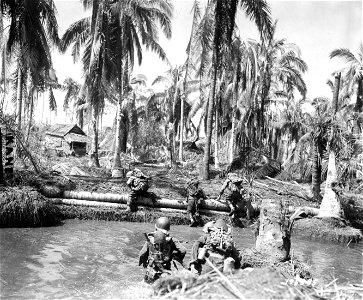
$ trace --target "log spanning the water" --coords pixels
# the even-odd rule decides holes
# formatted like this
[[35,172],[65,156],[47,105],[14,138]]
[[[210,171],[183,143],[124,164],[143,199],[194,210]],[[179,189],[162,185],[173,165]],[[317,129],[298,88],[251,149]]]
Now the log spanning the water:
[[[80,191],[64,191],[62,197],[60,198],[94,201],[116,203],[126,204],[130,194],[101,193]],[[160,208],[170,208],[177,209],[186,210],[187,206],[186,201],[182,201],[174,200],[163,198],[157,199],[153,202],[151,198],[142,197],[138,197],[136,204],[142,206]],[[202,200],[201,205],[201,209],[208,210],[229,212],[230,210],[229,206],[225,203],[213,200]]]
[[[51,198],[49,199],[52,203],[57,204],[67,205],[82,206],[86,207],[107,208],[117,208],[124,209],[128,208],[126,204],[118,203],[107,202],[93,201],[85,200],[73,199]],[[187,212],[183,209],[163,208],[157,208],[153,207],[153,210],[165,212],[175,212],[173,213]],[[214,214],[224,215],[228,215],[228,213],[226,212],[217,211],[201,209],[200,212],[205,215]]]

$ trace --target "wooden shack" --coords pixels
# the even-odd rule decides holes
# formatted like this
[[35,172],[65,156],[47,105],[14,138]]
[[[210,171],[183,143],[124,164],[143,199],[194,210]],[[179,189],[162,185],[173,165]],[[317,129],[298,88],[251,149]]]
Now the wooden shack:
[[81,156],[87,154],[87,147],[90,143],[90,139],[83,131],[80,127],[74,124],[57,124],[52,126],[45,134],[45,144],[47,149],[54,150],[57,154],[62,155],[73,155]]

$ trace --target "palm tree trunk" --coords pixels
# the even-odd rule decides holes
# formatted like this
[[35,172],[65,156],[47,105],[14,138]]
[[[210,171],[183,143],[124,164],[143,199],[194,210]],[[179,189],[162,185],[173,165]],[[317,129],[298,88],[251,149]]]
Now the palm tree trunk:
[[212,131],[213,124],[214,106],[214,101],[216,91],[217,79],[217,66],[218,65],[214,64],[214,72],[213,79],[212,92],[210,100],[208,104],[207,119],[206,140],[205,144],[203,160],[203,173],[202,175],[204,180],[209,180],[210,178],[210,170],[209,166],[210,154],[211,143]]
[[183,143],[184,135],[183,137],[184,131],[184,98],[186,94],[186,90],[185,88],[186,84],[185,82],[184,91],[184,95],[181,95],[181,105],[180,114],[181,112],[180,120],[180,124],[179,147],[179,161],[183,161]]
[[334,117],[338,109],[338,102],[339,96],[340,82],[341,74],[340,72],[335,75],[335,78],[334,88],[333,97],[332,106]]
[[316,202],[319,202],[321,199],[321,193],[320,195],[321,189],[321,176],[322,168],[321,163],[322,147],[314,142],[313,150],[314,152],[313,160],[312,177],[312,185],[313,197]]
[[[3,155],[2,151],[3,147],[2,142],[3,140],[2,135],[2,131],[0,127],[0,185],[4,184],[4,174],[3,159]],[[1,12],[1,8],[0,10]]]
[[18,68],[17,87],[17,129],[19,133],[21,132],[22,114],[22,73],[20,65],[20,63],[18,63]]
[[[362,112],[363,104],[363,76],[359,79],[358,80],[358,85],[356,103],[354,109],[354,111],[358,113]],[[353,129],[353,133],[355,132],[359,134],[360,133],[362,132],[362,126],[361,128],[362,121],[355,120],[354,123]]]
[[84,124],[84,110],[82,107],[78,112],[78,123],[79,127],[83,130]]
[[215,168],[218,169],[219,169],[220,165],[219,160],[219,140],[218,136],[219,124],[219,117],[218,106],[215,110],[215,154],[214,152]]
[[115,151],[114,158],[113,169],[117,169],[121,168],[121,162],[120,155],[122,148],[122,122],[123,116],[122,105],[123,99],[124,85],[123,74],[124,76],[123,65],[123,54],[121,54],[121,60],[119,63],[119,98],[117,104],[117,110],[118,114],[117,115],[116,136]]
[[256,241],[256,250],[266,255],[266,258],[275,261],[286,261],[289,255],[291,244],[290,235],[286,228],[284,227],[285,219],[284,207],[281,199],[263,199],[261,205],[261,212],[259,219],[258,235]]
[[26,139],[26,143],[28,142],[30,134],[32,123],[34,107],[34,91],[32,91],[32,94],[30,100],[31,100],[30,107],[28,122],[27,134]]
[[[336,158],[335,152],[331,147],[329,151],[329,156],[327,176],[325,188],[325,192],[319,210],[318,217],[322,217],[327,218],[331,217],[334,218],[343,218],[344,216],[341,204],[336,193],[333,189],[333,187],[337,181]],[[338,108],[338,99],[340,82],[340,78],[341,74],[339,72],[335,77],[335,82],[333,96],[332,106],[333,110],[333,114],[332,118],[334,119]]]
[[98,118],[97,114],[96,109],[93,105],[92,108],[92,120],[93,138],[92,142],[91,161],[92,165],[97,166],[95,167],[100,167],[99,159],[98,146],[98,124],[97,120]]
[[321,203],[319,210],[318,217],[327,218],[337,218],[339,219],[344,217],[344,216],[341,204],[337,194],[333,189],[334,185],[337,180],[336,163],[336,158],[334,150],[330,150],[329,156],[328,169],[325,189],[324,196]]
[[232,120],[231,135],[230,140],[229,157],[229,163],[232,163],[234,156],[234,149],[235,131],[236,114],[237,98],[237,92],[236,87],[233,91],[232,98],[233,96],[232,103],[233,109],[232,116]]

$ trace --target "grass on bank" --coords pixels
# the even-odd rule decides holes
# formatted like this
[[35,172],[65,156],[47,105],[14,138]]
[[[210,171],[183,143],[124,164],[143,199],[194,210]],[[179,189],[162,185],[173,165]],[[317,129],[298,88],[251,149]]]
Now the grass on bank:
[[59,224],[61,215],[59,208],[48,200],[38,192],[31,188],[27,187],[4,187],[0,189],[0,227],[29,227],[50,226]]

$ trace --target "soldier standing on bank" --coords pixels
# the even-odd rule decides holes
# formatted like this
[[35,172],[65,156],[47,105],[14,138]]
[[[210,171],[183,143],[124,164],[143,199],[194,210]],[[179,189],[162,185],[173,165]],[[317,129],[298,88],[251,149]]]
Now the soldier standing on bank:
[[196,226],[201,223],[201,219],[199,211],[200,210],[200,206],[202,199],[206,199],[207,198],[204,192],[200,187],[199,189],[199,181],[194,179],[187,183],[187,211],[189,215],[191,221],[190,225],[191,227]]
[[148,177],[144,174],[138,169],[134,169],[133,171],[129,171],[126,175],[127,179],[128,178],[127,182],[127,186],[131,189],[131,192],[129,198],[127,202],[128,207],[126,211],[136,212],[138,208],[137,209],[136,201],[138,196],[147,196],[147,191],[149,187]]
[[247,215],[248,221],[253,216],[254,210],[252,205],[250,201],[250,197],[247,195],[247,191],[243,188],[242,183],[243,179],[235,173],[229,173],[226,180],[223,185],[218,196],[217,200],[218,202],[224,193],[227,202],[231,210],[230,215],[233,224],[233,222],[237,221],[238,217],[238,213],[245,210]]

